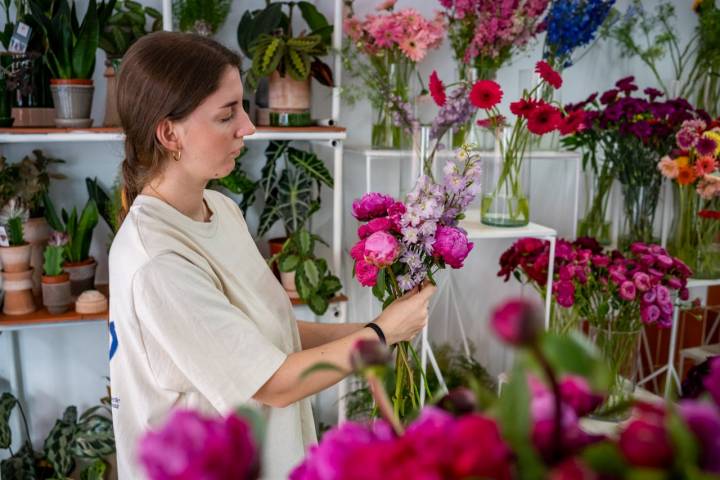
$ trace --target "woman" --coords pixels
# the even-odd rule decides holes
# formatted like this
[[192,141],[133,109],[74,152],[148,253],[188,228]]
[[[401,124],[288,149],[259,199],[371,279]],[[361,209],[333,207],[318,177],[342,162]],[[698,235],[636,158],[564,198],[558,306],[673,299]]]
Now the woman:
[[118,81],[118,109],[126,138],[123,168],[125,217],[110,251],[111,382],[113,395],[113,417],[118,456],[118,470],[121,480],[143,478],[137,463],[136,441],[146,429],[164,420],[172,408],[191,408],[213,414],[224,414],[241,404],[251,402],[263,409],[267,418],[267,435],[264,447],[264,476],[273,479],[285,478],[316,437],[308,397],[340,381],[344,376],[336,372],[319,372],[302,379],[302,372],[320,362],[329,362],[349,370],[349,351],[356,341],[384,336],[389,344],[413,338],[427,322],[427,306],[434,286],[404,296],[384,311],[369,329],[360,324],[325,325],[296,321],[288,297],[258,251],[237,205],[225,196],[204,188],[209,180],[230,174],[245,137],[255,131],[242,106],[243,89],[239,71],[240,58],[212,40],[186,34],[159,32],[140,38],[125,55]]

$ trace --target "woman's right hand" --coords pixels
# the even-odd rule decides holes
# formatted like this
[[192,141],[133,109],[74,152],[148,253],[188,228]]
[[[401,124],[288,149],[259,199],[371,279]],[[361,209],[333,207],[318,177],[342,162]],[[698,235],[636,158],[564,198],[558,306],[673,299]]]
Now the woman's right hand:
[[428,321],[428,306],[430,298],[438,288],[426,281],[421,289],[415,288],[396,300],[387,307],[375,321],[375,322],[384,332],[388,346],[401,341],[409,341],[424,328]]

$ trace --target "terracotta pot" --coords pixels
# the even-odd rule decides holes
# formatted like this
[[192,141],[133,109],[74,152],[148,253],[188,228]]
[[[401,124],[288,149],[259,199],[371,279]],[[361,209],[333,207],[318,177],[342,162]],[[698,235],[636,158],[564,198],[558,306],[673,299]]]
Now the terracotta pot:
[[42,276],[42,294],[43,304],[51,314],[58,314],[66,312],[72,303],[71,287],[68,272],[63,274],[54,276]]
[[111,64],[106,64],[106,68],[104,74],[107,82],[106,93],[105,116],[103,124],[104,127],[116,127],[120,126],[120,120],[117,108],[116,94],[117,86],[116,88],[117,83],[116,68]]
[[311,105],[311,101],[310,78],[300,81],[294,79],[287,74],[284,78],[276,71],[271,74],[269,81],[268,107],[272,110],[292,113],[293,112],[297,113],[309,110]]
[[31,253],[32,249],[30,244],[7,247],[0,247],[0,259],[2,262],[3,271],[8,272],[22,272],[27,271],[30,267]]
[[26,107],[12,108],[12,115],[15,120],[13,125],[16,127],[54,127],[55,112],[55,108]]
[[286,291],[288,295],[291,299],[295,299],[300,298],[296,287],[295,276],[295,271],[290,272],[280,272],[280,279],[283,287]]
[[93,257],[91,257],[83,262],[73,263],[65,263],[62,268],[69,274],[71,286],[71,294],[76,297],[85,291],[94,289],[95,271],[97,264]]
[[51,79],[51,90],[55,107],[55,125],[60,128],[86,128],[92,126],[92,118],[90,118],[94,90],[93,81],[86,79]]
[[30,266],[34,269],[33,280],[33,292],[36,297],[41,293],[41,281],[44,259],[43,252],[49,238],[51,229],[44,217],[31,218],[23,225],[24,237],[25,241],[31,245],[31,253]]
[[4,294],[3,313],[6,315],[22,315],[31,313],[36,310],[34,299],[32,292],[32,269],[20,272],[2,272]]

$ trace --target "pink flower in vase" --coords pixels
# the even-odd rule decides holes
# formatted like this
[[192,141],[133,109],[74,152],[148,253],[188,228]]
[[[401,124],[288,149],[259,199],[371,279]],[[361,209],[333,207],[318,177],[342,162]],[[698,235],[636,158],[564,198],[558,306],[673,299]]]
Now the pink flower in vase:
[[435,241],[433,245],[433,256],[441,258],[448,265],[456,269],[461,268],[465,259],[474,246],[473,242],[468,242],[467,236],[463,231],[453,227],[439,226],[435,233]]
[[709,156],[704,156],[697,159],[695,165],[696,172],[698,176],[702,176],[713,173],[717,167],[717,162],[713,157]]
[[364,253],[365,261],[379,268],[383,268],[392,264],[397,258],[400,251],[400,246],[395,236],[384,231],[377,231],[365,239],[365,251]]
[[470,100],[473,105],[479,108],[486,109],[491,109],[502,100],[503,92],[500,86],[497,82],[490,80],[478,80],[472,87],[470,94]]
[[634,283],[630,281],[624,281],[620,286],[619,290],[619,294],[622,299],[626,301],[633,301],[636,297],[636,293],[637,289]]
[[532,133],[539,135],[543,135],[552,131],[558,128],[561,118],[561,114],[560,110],[553,106],[548,104],[539,104],[528,116],[527,129]]
[[552,68],[547,62],[543,61],[536,62],[535,71],[542,79],[542,80],[551,85],[553,88],[558,89],[562,86],[562,79],[561,75]]
[[438,106],[443,106],[446,102],[446,96],[445,87],[443,83],[438,76],[436,71],[433,71],[429,79],[429,87],[430,93],[433,99]]
[[667,178],[674,179],[678,177],[679,171],[679,167],[676,161],[672,159],[668,156],[664,156],[658,164],[658,168],[663,176]]

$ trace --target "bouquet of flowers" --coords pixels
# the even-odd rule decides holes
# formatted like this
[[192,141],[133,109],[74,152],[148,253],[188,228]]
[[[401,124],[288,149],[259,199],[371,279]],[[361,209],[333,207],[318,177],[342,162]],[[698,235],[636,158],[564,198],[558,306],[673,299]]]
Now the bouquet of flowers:
[[714,222],[704,221],[708,218],[699,215],[699,211],[718,206],[720,195],[720,187],[716,187],[718,177],[714,176],[718,169],[720,154],[720,121],[716,120],[708,124],[703,120],[689,120],[684,122],[675,137],[677,148],[660,160],[658,167],[663,176],[674,182],[676,197],[676,208],[670,245],[670,251],[694,267],[696,277],[715,278],[720,272],[720,256],[711,254],[713,249],[717,250],[720,245],[712,245],[718,240],[710,233],[716,230]]
[[523,180],[523,163],[533,135],[541,136],[557,130],[562,135],[573,134],[584,127],[584,113],[580,108],[566,114],[560,106],[546,101],[540,98],[540,93],[544,85],[557,90],[562,86],[562,77],[544,61],[539,61],[535,69],[542,81],[529,91],[524,90],[521,99],[510,104],[510,111],[517,117],[514,125],[510,129],[497,107],[502,98],[503,92],[496,82],[490,80],[478,81],[471,92],[472,103],[488,113],[488,117],[477,121],[479,125],[490,129],[497,134],[495,160],[498,164],[485,177],[487,181],[482,202],[482,222],[490,225],[503,226],[521,226],[529,223],[529,202],[525,190],[529,187],[527,179]]
[[[446,266],[456,269],[461,268],[465,259],[473,247],[465,231],[458,227],[458,222],[478,191],[480,183],[479,157],[468,149],[461,149],[457,159],[446,162],[442,183],[436,183],[431,175],[422,175],[403,203],[381,193],[369,193],[354,202],[352,208],[353,217],[364,223],[358,228],[359,241],[352,247],[350,254],[355,262],[354,275],[363,286],[373,287],[373,293],[385,307],[428,278],[434,283],[433,274]],[[409,401],[416,406],[419,392],[412,366],[414,351],[410,343],[404,342],[398,345],[396,367],[396,390],[393,398],[396,411],[403,415],[409,411],[405,403]]]
[[573,243],[560,239],[557,243],[554,259],[550,259],[549,242],[530,238],[519,240],[501,256],[499,276],[504,276],[506,281],[512,273],[522,281],[532,283],[544,296],[548,269],[552,260],[554,269],[553,294],[555,313],[552,328],[560,333],[577,329],[581,321],[586,321],[589,327],[589,335],[604,355],[613,375],[613,381],[610,387],[611,397],[600,413],[609,412],[630,393],[628,382],[634,379],[639,346],[640,332],[643,325],[656,325],[664,329],[672,324],[673,294],[684,300],[688,299],[687,281],[692,272],[682,261],[671,256],[659,246],[634,243],[628,254],[624,255],[617,250],[607,254],[595,239],[582,238]]
[[411,94],[409,86],[417,63],[423,60],[428,51],[435,49],[440,45],[444,35],[444,20],[439,16],[432,20],[425,19],[413,8],[393,11],[395,0],[388,0],[378,6],[379,14],[372,14],[361,20],[354,16],[352,10],[344,22],[344,28],[352,43],[345,49],[344,65],[350,76],[363,80],[365,92],[376,112],[372,132],[372,147],[404,148],[409,146],[401,125],[412,125],[414,112],[411,107]]
[[595,93],[579,104],[565,107],[569,112],[584,108],[588,128],[580,130],[574,135],[563,140],[563,145],[572,150],[582,150],[584,167],[592,169],[595,176],[594,196],[585,215],[580,224],[579,235],[597,236],[602,240],[609,240],[600,236],[603,232],[609,193],[613,180],[617,179],[623,188],[625,220],[620,245],[623,249],[635,241],[652,242],[654,219],[662,178],[657,168],[658,160],[670,151],[674,142],[674,136],[684,121],[704,116],[702,112],[696,111],[685,99],[659,100],[664,94],[653,88],[645,88],[643,97],[633,95],[638,89],[633,77],[627,77],[616,82],[615,87],[599,95]]

